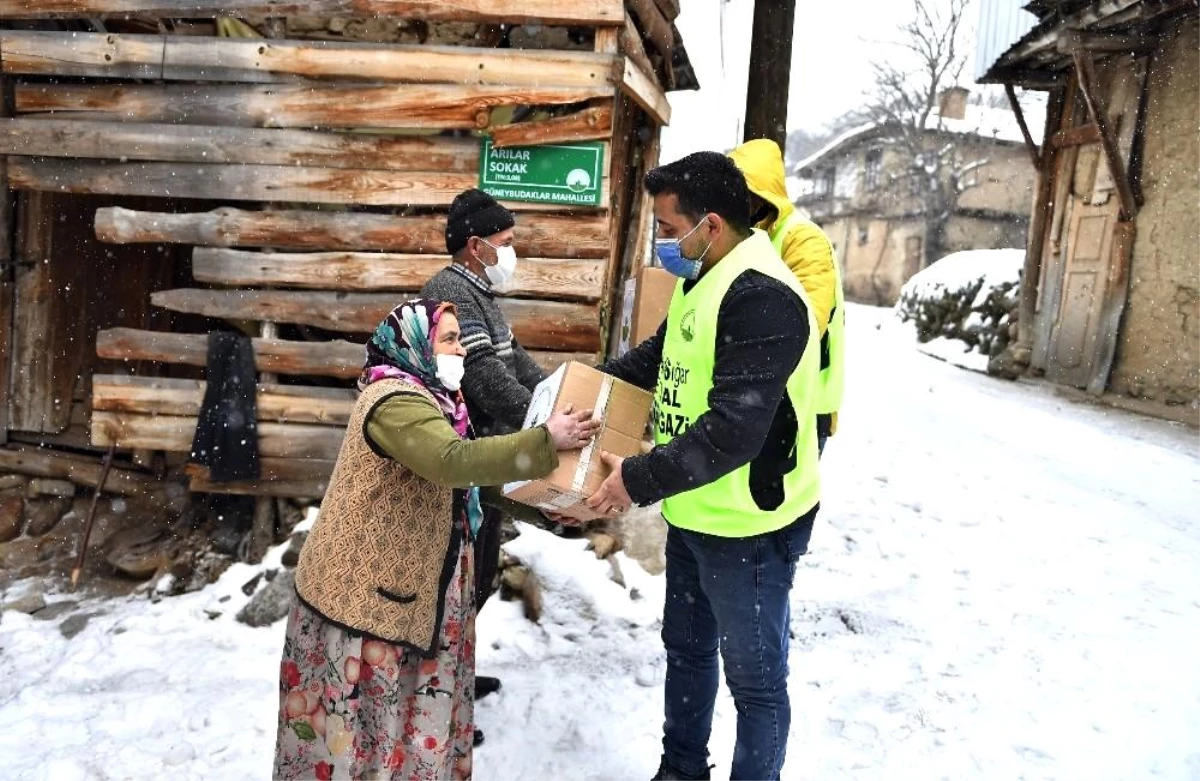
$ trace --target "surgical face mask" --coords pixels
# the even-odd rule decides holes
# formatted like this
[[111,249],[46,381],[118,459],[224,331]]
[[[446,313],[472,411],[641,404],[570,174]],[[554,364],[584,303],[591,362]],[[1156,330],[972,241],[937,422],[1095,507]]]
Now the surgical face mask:
[[455,392],[459,390],[465,371],[464,360],[462,356],[447,354],[439,354],[435,356],[436,366],[436,377],[448,391]]
[[514,248],[510,246],[493,246],[488,241],[480,239],[495,250],[497,257],[496,265],[485,266],[485,273],[496,292],[506,292],[511,289],[515,274],[517,263],[517,256]]
[[687,280],[694,280],[698,278],[704,259],[712,245],[711,240],[699,258],[693,259],[688,258],[682,253],[681,242],[697,230],[704,220],[700,221],[687,234],[677,239],[655,239],[655,252],[664,270],[674,275]]

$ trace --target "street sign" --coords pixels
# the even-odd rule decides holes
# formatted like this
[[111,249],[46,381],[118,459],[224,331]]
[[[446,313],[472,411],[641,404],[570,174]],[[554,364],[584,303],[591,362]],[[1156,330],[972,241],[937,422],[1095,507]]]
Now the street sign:
[[548,144],[535,146],[494,149],[490,138],[485,138],[480,161],[480,188],[499,200],[546,203],[570,206],[601,206],[604,145],[598,142],[563,145]]

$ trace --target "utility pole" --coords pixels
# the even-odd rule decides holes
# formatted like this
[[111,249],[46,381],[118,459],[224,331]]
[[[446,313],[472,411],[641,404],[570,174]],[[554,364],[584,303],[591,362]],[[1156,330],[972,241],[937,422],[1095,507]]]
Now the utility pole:
[[781,149],[785,148],[790,69],[795,5],[795,0],[755,0],[752,32],[744,132],[744,139],[769,138],[777,142]]

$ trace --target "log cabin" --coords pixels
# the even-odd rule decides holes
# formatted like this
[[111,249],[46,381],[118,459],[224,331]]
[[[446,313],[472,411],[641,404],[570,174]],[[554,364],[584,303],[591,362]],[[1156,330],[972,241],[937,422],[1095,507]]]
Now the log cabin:
[[[520,273],[503,304],[518,338],[548,368],[568,359],[596,361],[615,343],[613,320],[623,282],[645,262],[652,219],[640,179],[657,162],[660,130],[671,118],[665,92],[697,87],[675,20],[674,0],[129,0],[0,0],[0,471],[65,479],[94,490],[101,482],[101,453],[114,460],[104,491],[133,493],[173,479],[192,491],[249,494],[268,506],[274,496],[320,499],[353,401],[365,336],[389,309],[447,263],[442,234],[446,209],[458,191],[482,184],[518,213]],[[262,478],[253,482],[215,483],[186,465],[205,387],[207,336],[213,330],[236,330],[254,339]],[[507,187],[480,174],[513,148],[553,166],[563,154],[590,155],[596,167],[562,198],[537,178]]]

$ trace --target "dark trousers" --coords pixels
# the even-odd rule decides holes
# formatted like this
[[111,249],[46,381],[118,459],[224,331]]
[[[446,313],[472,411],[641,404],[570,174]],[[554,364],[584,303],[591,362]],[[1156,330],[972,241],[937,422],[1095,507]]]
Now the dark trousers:
[[483,509],[484,515],[482,524],[474,542],[475,574],[475,603],[477,611],[481,611],[487,599],[495,592],[494,581],[498,570],[500,554],[503,512],[484,504]]
[[737,710],[737,736],[732,765],[731,779],[779,779],[784,760],[791,713],[787,688],[790,623],[789,597],[798,558],[806,551],[816,510],[783,530],[748,538],[723,538],[669,527],[666,549],[666,594],[662,633],[668,664],[665,685],[664,755],[669,766],[687,776],[707,776],[709,740],[718,685],[718,652],[724,664],[725,676]]

